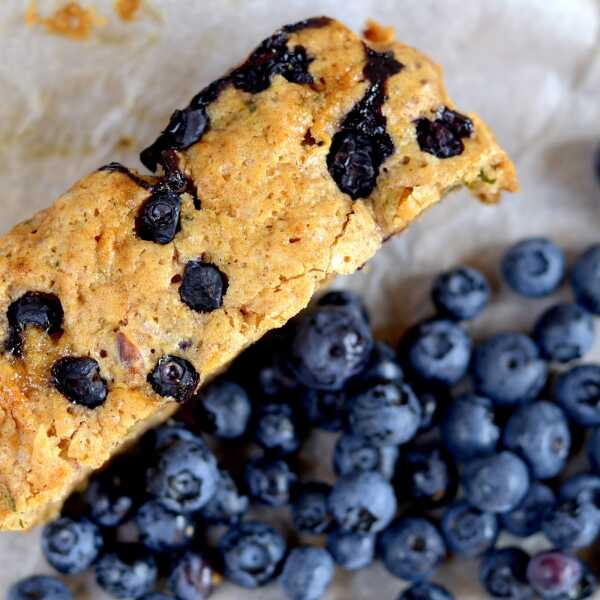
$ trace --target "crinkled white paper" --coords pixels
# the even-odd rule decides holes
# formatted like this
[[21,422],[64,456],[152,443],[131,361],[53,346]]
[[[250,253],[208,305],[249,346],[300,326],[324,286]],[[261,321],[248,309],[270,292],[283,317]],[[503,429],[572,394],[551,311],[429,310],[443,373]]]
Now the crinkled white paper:
[[[600,139],[600,1],[590,0],[374,0],[145,0],[134,22],[123,23],[114,13],[111,0],[83,0],[109,21],[83,42],[48,34],[41,25],[26,27],[23,17],[29,0],[0,1],[0,187],[2,231],[47,205],[79,177],[113,159],[138,168],[137,152],[154,139],[174,108],[183,105],[201,87],[218,76],[279,25],[317,14],[330,14],[359,31],[369,16],[395,27],[399,39],[425,51],[444,66],[449,91],[461,109],[480,113],[490,124],[517,164],[523,191],[496,207],[480,206],[463,191],[447,199],[399,237],[388,242],[368,268],[340,283],[362,292],[368,300],[377,332],[393,341],[405,326],[429,312],[428,292],[432,274],[461,261],[481,268],[491,277],[495,290],[495,302],[471,328],[476,338],[495,327],[527,330],[547,302],[517,300],[499,283],[497,259],[506,243],[527,235],[549,235],[567,247],[570,258],[588,244],[600,240],[600,187],[593,177],[590,154]],[[37,531],[27,535],[0,534],[0,593],[19,577],[48,570],[39,553]],[[350,600],[395,600],[403,586],[378,567],[350,576],[338,575],[327,599]],[[484,599],[473,564],[453,561],[438,574],[460,600]],[[224,586],[214,595],[216,599],[274,600],[282,595],[277,587],[250,592]],[[104,598],[88,579],[75,586],[76,598]],[[39,13],[48,15],[64,1],[39,0]],[[323,453],[312,447],[306,451],[316,462]]]

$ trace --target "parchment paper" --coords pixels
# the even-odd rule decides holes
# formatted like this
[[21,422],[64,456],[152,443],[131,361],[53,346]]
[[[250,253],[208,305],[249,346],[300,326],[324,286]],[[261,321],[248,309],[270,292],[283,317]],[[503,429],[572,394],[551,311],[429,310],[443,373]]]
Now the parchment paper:
[[[527,330],[547,303],[543,301],[518,302],[501,284],[497,272],[497,256],[506,243],[525,235],[548,234],[566,247],[571,257],[591,242],[600,240],[600,189],[592,174],[591,153],[600,136],[600,1],[591,0],[394,0],[144,0],[133,22],[122,22],[113,11],[112,0],[86,0],[83,6],[93,5],[107,23],[94,29],[88,40],[78,41],[49,34],[42,24],[26,27],[23,17],[28,3],[24,0],[0,1],[0,227],[3,231],[47,205],[79,177],[112,159],[138,167],[137,152],[154,138],[174,108],[184,104],[199,88],[218,76],[279,25],[317,14],[329,14],[360,30],[368,16],[395,26],[398,38],[427,52],[444,66],[451,95],[462,109],[480,112],[516,161],[524,190],[495,208],[481,206],[461,192],[447,199],[399,237],[389,242],[368,268],[338,284],[361,291],[367,298],[378,334],[393,341],[406,324],[429,313],[428,290],[433,273],[463,261],[481,268],[491,277],[496,293],[492,308],[471,326],[475,338],[498,326]],[[39,554],[37,531],[27,535],[0,534],[0,591],[4,592],[13,580],[34,572],[49,571]],[[338,576],[328,600],[395,599],[404,585],[378,566],[352,576]],[[454,562],[443,569],[438,577],[462,600],[483,598],[472,563]],[[281,598],[278,588],[250,592],[224,586],[213,596],[219,600]],[[88,580],[74,586],[77,598],[104,598]],[[38,10],[44,17],[65,2],[40,0]],[[306,452],[315,459],[320,455],[313,444]],[[332,440],[322,436],[319,443],[331,445]]]

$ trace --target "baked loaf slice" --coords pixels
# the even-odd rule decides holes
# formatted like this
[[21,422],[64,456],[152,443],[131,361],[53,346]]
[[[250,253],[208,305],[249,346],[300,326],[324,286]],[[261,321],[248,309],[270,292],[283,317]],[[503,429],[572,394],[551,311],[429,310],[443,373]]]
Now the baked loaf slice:
[[372,26],[365,42],[338,22],[322,17],[285,27],[263,42],[242,65],[198,94],[184,110],[175,112],[165,132],[141,155],[143,163],[161,176],[140,176],[114,163],[82,179],[46,210],[16,227],[0,240],[0,310],[4,348],[0,358],[0,528],[25,529],[55,513],[68,493],[123,445],[168,416],[244,348],[271,329],[279,327],[306,306],[316,289],[335,275],[353,273],[375,253],[384,239],[398,232],[449,191],[464,184],[485,201],[496,201],[502,190],[516,190],[514,167],[480,118],[456,112],[443,87],[440,68],[416,50],[390,40],[386,31]]

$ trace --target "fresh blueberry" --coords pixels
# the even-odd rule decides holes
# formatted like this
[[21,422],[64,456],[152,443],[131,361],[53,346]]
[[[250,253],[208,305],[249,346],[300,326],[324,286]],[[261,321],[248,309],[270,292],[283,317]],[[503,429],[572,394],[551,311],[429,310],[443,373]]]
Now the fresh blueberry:
[[197,511],[205,505],[216,492],[218,481],[218,472],[215,458],[207,448],[194,442],[179,440],[172,443],[159,457],[156,465],[148,470],[147,477],[147,488],[151,495],[155,497],[167,508],[172,511],[185,514]]
[[529,471],[524,461],[515,454],[507,450],[487,457],[474,459],[465,465],[462,476],[462,482],[466,499],[474,506],[481,510],[496,513],[503,513],[511,511],[519,505],[524,498],[528,490],[530,481]]
[[395,353],[393,349],[382,341],[375,342],[369,359],[363,371],[357,376],[357,380],[354,387],[363,388],[380,383],[385,383],[390,382],[400,384],[404,381],[404,374],[401,367],[397,361]]
[[492,403],[489,399],[482,396],[471,394],[465,394],[454,399],[446,411],[441,424],[441,435],[445,445],[456,459],[463,461],[490,455],[495,452],[501,433]]
[[333,290],[326,293],[317,300],[317,305],[322,306],[353,306],[359,311],[367,323],[369,322],[369,315],[362,299],[360,296],[348,290]]
[[484,275],[479,271],[473,268],[464,266],[455,268],[449,271],[441,273],[434,281],[432,292],[432,298],[437,310],[443,315],[455,320],[466,320],[474,318],[483,310],[489,301],[490,293],[490,287]]
[[343,429],[346,417],[346,394],[344,390],[335,391],[319,390],[303,387],[300,391],[298,399],[299,406],[309,423],[314,427],[332,432],[338,432]]
[[428,444],[409,448],[401,454],[396,479],[396,489],[400,499],[410,501],[422,508],[432,508],[441,506],[453,500],[458,490],[458,474],[454,462],[445,450],[436,444]]
[[283,506],[289,503],[294,486],[297,481],[297,476],[283,459],[264,456],[251,460],[244,469],[244,478],[249,494],[254,501],[273,507]]
[[203,440],[188,429],[182,423],[170,422],[149,431],[146,435],[145,443],[152,454],[160,454],[174,443],[181,440],[196,444],[200,446],[204,446]]
[[589,351],[593,344],[595,335],[595,328],[593,318],[588,312],[577,305],[563,303],[551,307],[544,312],[534,326],[533,336],[543,356],[550,361],[567,362],[580,358]]
[[176,560],[171,570],[168,580],[169,589],[177,600],[204,600],[212,594],[213,590],[213,570],[204,557],[195,552],[188,551]]
[[192,396],[198,384],[199,376],[193,365],[187,360],[177,356],[171,355],[165,355],[161,357],[147,377],[147,380],[155,392],[161,396],[174,398],[177,402],[184,403]]
[[108,392],[107,383],[100,373],[100,367],[96,360],[85,357],[72,357],[68,356],[57,360],[52,366],[52,383],[69,401],[92,409],[101,405],[105,402]]
[[593,245],[578,258],[573,267],[571,274],[571,283],[577,303],[587,310],[594,314],[600,314],[600,245]]
[[545,384],[547,377],[547,365],[540,357],[538,348],[532,340],[523,334],[509,332],[493,335],[474,349],[471,371],[474,386],[477,392],[488,397],[498,405],[512,405],[528,401],[536,398]]
[[257,412],[253,430],[253,440],[266,451],[283,454],[295,453],[300,447],[302,434],[299,416],[293,410],[289,404],[279,403],[262,404]]
[[291,344],[289,365],[301,383],[309,387],[325,390],[340,390],[346,381],[360,372],[366,364],[373,345],[371,331],[359,312],[354,307],[324,306],[307,311],[298,323]]
[[223,303],[223,298],[227,291],[228,285],[228,280],[224,273],[215,265],[198,260],[191,260],[185,266],[179,291],[182,302],[195,311],[204,313],[211,312],[221,307]]
[[62,517],[45,525],[42,534],[42,551],[49,564],[59,572],[65,574],[76,574],[85,571],[97,558],[102,550],[103,542],[99,528],[87,519],[73,519],[66,517]]
[[135,457],[123,455],[112,461],[109,468],[93,479],[85,492],[84,497],[88,516],[95,523],[101,527],[113,528],[119,525],[127,519],[138,502],[143,488],[143,481],[142,470]]
[[54,577],[46,575],[34,575],[19,581],[10,587],[5,600],[73,600],[73,596],[66,586],[59,580]]
[[380,555],[383,564],[390,573],[406,581],[419,582],[429,578],[446,557],[446,548],[443,538],[433,523],[425,518],[407,517],[397,520],[382,533],[379,542]]
[[119,599],[127,600],[140,598],[151,591],[154,587],[158,573],[156,562],[147,550],[134,545],[123,545],[114,552],[108,553],[100,558],[96,566],[96,580],[98,584],[106,593]]
[[458,324],[452,321],[444,319],[432,319],[413,326],[405,335],[399,348],[400,356],[405,362],[408,371],[418,379],[442,385],[452,386],[459,382],[467,372],[471,353],[471,341],[464,329]]
[[322,598],[333,578],[335,569],[331,555],[326,550],[315,547],[304,546],[296,548],[288,555],[284,565],[281,577],[281,585],[286,596],[291,600],[318,600]]
[[271,527],[260,522],[249,521],[232,526],[220,540],[219,549],[223,564],[225,576],[234,583],[246,588],[255,588],[271,581],[277,574],[286,551],[286,545],[282,536]]
[[555,244],[551,241],[543,238],[529,238],[521,241],[510,247],[502,259],[501,268],[504,277],[511,288],[516,292],[524,296],[533,298],[546,296],[552,293],[560,286],[565,274],[565,259],[564,252]]
[[375,536],[371,534],[364,534],[344,531],[337,529],[328,535],[327,540],[327,548],[337,565],[348,571],[355,571],[366,567],[372,564],[375,554]]
[[27,325],[38,327],[49,334],[60,333],[64,314],[60,300],[56,295],[37,291],[29,291],[10,304],[7,313],[7,317],[9,332],[5,347],[9,352],[17,356],[21,356],[23,348],[22,332]]
[[499,528],[497,516],[489,512],[483,512],[471,506],[465,500],[460,500],[448,507],[444,513],[441,522],[441,530],[446,542],[449,551],[457,555],[468,558],[472,558],[480,555],[494,545],[499,533]]
[[398,598],[398,600],[454,600],[454,596],[443,586],[427,582],[422,582],[414,584],[402,592]]
[[331,486],[322,482],[310,482],[299,485],[295,492],[291,506],[292,520],[294,526],[298,531],[316,534],[321,534],[327,532],[331,525],[331,517],[329,513],[328,500],[331,490]]
[[155,500],[150,500],[140,507],[135,516],[135,521],[139,530],[140,542],[151,551],[157,553],[169,553],[186,548],[191,542],[195,533],[195,525],[191,516],[175,513],[167,509]]
[[600,519],[597,507],[587,500],[574,498],[575,499],[561,499],[545,518],[542,524],[542,531],[547,538],[554,546],[565,549],[586,547],[594,542],[600,532]]
[[570,419],[576,424],[583,427],[593,427],[600,426],[600,366],[593,364],[583,364],[572,367],[558,376],[554,389],[554,399],[562,408]]
[[484,588],[492,598],[503,598],[511,600],[534,600],[534,593],[527,580],[527,570],[530,556],[520,548],[510,547],[492,550],[481,560],[479,571],[480,580]]
[[167,190],[160,190],[153,194],[141,205],[137,215],[135,223],[137,236],[141,239],[164,245],[170,243],[174,238],[180,227],[180,220],[181,200],[179,195]]
[[527,578],[533,589],[544,599],[549,598],[564,600],[571,598],[583,598],[579,596],[574,596],[570,594],[576,590],[584,572],[583,564],[577,557],[560,551],[553,550],[542,552],[532,557],[527,568]]
[[376,446],[362,437],[354,434],[344,433],[337,440],[334,450],[333,460],[335,473],[339,476],[343,476],[373,471],[377,472],[387,479],[392,479],[395,469],[399,450],[394,446]]
[[352,431],[361,436],[374,445],[397,445],[405,443],[412,439],[416,433],[421,423],[421,406],[412,388],[408,384],[380,383],[361,392],[350,398],[348,404],[348,421]]
[[374,533],[383,529],[389,524],[395,514],[397,505],[393,489],[390,483],[376,472],[366,472],[357,474],[340,477],[334,485],[329,498],[329,510],[340,529],[360,533]]
[[194,406],[197,412],[197,418],[200,428],[223,439],[232,439],[240,437],[245,433],[251,413],[251,403],[248,395],[244,389],[235,382],[224,379],[218,379],[199,391],[195,399]]
[[530,487],[528,492],[524,499],[516,508],[509,512],[500,515],[500,517],[503,528],[513,535],[521,537],[527,537],[537,533],[541,530],[542,524],[545,519],[553,509],[556,503],[555,495],[551,488],[539,482],[533,482]]
[[240,493],[235,483],[230,474],[223,470],[219,470],[218,475],[218,479],[216,492],[208,502],[201,510],[202,518],[207,522],[213,524],[230,524],[236,522],[245,514],[248,509],[249,503],[248,497]]
[[571,439],[568,422],[562,410],[557,405],[544,401],[538,401],[520,407],[511,415],[505,427],[502,440],[504,447],[520,455],[528,464],[534,478],[543,480],[556,476],[565,465],[570,451]]

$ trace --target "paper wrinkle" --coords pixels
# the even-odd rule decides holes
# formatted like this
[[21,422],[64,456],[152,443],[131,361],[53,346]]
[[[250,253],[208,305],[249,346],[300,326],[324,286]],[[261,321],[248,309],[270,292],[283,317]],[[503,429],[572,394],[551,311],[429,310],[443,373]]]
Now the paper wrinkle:
[[[377,334],[394,343],[407,325],[432,313],[429,292],[432,277],[441,270],[463,262],[484,269],[494,289],[493,305],[469,327],[476,340],[500,328],[528,331],[538,314],[554,300],[520,301],[501,283],[497,261],[507,243],[527,235],[549,235],[567,248],[569,259],[600,238],[600,187],[594,179],[591,166],[593,148],[600,142],[600,0],[491,0],[485,3],[453,0],[293,0],[287,2],[223,0],[181,3],[176,0],[144,0],[136,20],[124,24],[113,11],[113,0],[81,0],[108,19],[108,24],[95,30],[88,41],[78,42],[47,34],[41,27],[28,28],[23,22],[24,0],[4,0],[0,5],[0,172],[3,230],[43,208],[81,176],[113,159],[141,169],[136,153],[155,138],[174,109],[185,105],[197,91],[242,59],[245,53],[280,25],[318,14],[330,14],[360,32],[369,17],[396,28],[397,38],[426,52],[444,67],[449,92],[461,110],[480,113],[496,133],[499,140],[515,158],[523,190],[496,207],[481,206],[464,192],[452,195],[398,237],[385,243],[382,251],[365,269],[334,284],[360,291],[367,299]],[[0,595],[18,577],[50,570],[44,563],[34,534],[0,534]],[[354,574],[338,573],[327,600],[370,600],[377,589],[377,600],[396,599],[404,585],[379,566]],[[436,579],[445,583],[460,600],[482,600],[474,561],[453,561],[443,567]],[[331,476],[328,463],[336,436],[318,433],[303,453],[313,466],[310,476]],[[214,595],[215,600],[274,600],[283,598],[278,586],[249,592],[226,586]],[[105,600],[88,576],[72,586],[77,598]],[[38,0],[38,10],[45,15],[63,4],[63,0]],[[278,523],[287,520],[287,511],[278,511]],[[540,545],[535,538],[524,545],[530,549]],[[599,359],[598,347],[590,359]],[[571,298],[566,287],[561,297]]]

